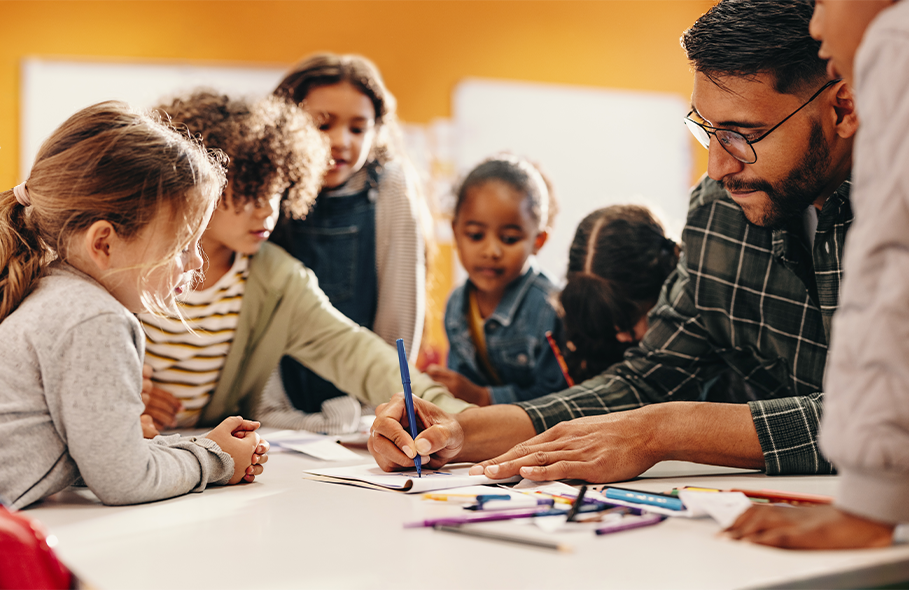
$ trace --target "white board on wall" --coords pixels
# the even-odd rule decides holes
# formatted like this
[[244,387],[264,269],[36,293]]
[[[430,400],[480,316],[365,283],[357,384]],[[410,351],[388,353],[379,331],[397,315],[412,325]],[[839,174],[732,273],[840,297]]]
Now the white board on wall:
[[686,218],[692,169],[692,157],[689,133],[682,122],[688,108],[687,102],[677,95],[496,80],[468,79],[457,85],[453,95],[453,112],[456,139],[455,162],[461,176],[483,159],[502,150],[535,160],[551,177],[560,201],[560,211],[553,234],[539,256],[542,266],[560,279],[564,278],[569,247],[578,223],[592,210],[612,204],[635,203],[649,206],[666,225],[671,237],[678,239]]
[[95,103],[107,100],[122,100],[142,109],[158,105],[165,98],[201,87],[208,87],[231,95],[263,96],[271,92],[286,72],[287,67],[253,67],[176,64],[145,64],[96,61],[54,60],[31,58],[22,61],[20,152],[20,173],[22,180],[26,177],[41,144],[57,127],[78,110]]

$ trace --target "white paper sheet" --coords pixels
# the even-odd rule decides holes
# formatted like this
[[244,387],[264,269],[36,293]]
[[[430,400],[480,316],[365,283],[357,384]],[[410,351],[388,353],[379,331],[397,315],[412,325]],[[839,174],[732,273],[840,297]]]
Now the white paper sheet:
[[740,515],[753,505],[750,499],[741,492],[706,492],[681,490],[678,495],[687,508],[694,512],[708,515],[718,522],[723,529],[730,527]]
[[414,470],[388,473],[382,470],[374,463],[360,465],[319,469],[311,469],[304,472],[304,478],[337,483],[342,483],[375,489],[413,493],[418,493],[469,486],[510,482],[520,480],[519,476],[506,480],[492,480],[483,475],[475,476],[468,475],[469,467],[446,467],[440,470],[423,469],[421,478]]
[[274,447],[295,451],[326,461],[357,461],[362,460],[362,456],[336,443],[336,437],[327,436],[306,431],[284,430],[269,434],[265,439]]

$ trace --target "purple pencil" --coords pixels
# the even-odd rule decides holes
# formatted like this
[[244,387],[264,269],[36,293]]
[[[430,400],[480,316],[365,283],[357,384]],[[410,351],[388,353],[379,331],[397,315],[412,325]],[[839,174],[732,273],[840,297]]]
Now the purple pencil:
[[452,526],[470,523],[484,522],[524,518],[539,516],[562,515],[567,513],[563,510],[557,510],[533,508],[508,511],[498,511],[486,513],[476,513],[464,516],[442,517],[407,523],[403,524],[405,528],[409,528],[432,527],[438,525]]
[[668,518],[663,515],[653,514],[649,514],[636,519],[624,519],[616,523],[597,529],[595,534],[600,535],[614,533],[657,524]]

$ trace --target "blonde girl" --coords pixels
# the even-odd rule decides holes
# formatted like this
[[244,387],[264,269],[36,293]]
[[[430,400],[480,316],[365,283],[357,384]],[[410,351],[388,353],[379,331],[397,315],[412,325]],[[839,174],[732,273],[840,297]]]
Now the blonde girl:
[[0,194],[0,495],[15,507],[24,507],[81,480],[106,504],[127,504],[157,500],[254,477],[261,472],[268,443],[257,444],[256,424],[234,415],[203,437],[183,438],[177,435],[144,440],[140,423],[144,335],[134,313],[146,310],[165,312],[174,309],[174,297],[188,287],[202,263],[198,247],[200,237],[225,182],[220,159],[156,119],[115,101],[93,105],[73,115],[42,145],[27,181]]

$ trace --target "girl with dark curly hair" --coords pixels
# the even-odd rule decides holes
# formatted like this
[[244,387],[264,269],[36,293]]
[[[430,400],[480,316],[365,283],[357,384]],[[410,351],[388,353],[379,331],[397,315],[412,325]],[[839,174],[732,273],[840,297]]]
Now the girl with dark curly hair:
[[[322,53],[310,56],[294,66],[277,87],[274,94],[307,110],[330,142],[332,162],[323,179],[323,188],[311,212],[300,221],[285,215],[273,239],[315,272],[320,286],[337,309],[362,326],[371,329],[392,346],[401,337],[412,361],[417,358],[425,315],[425,241],[420,219],[423,206],[416,179],[395,145],[399,137],[395,98],[387,89],[376,66],[363,56]],[[282,361],[283,384],[298,407],[313,410],[306,405],[341,394],[339,390],[289,358]]]
[[[200,241],[208,260],[204,281],[179,301],[194,330],[189,330],[176,319],[141,314],[148,339],[146,361],[153,369],[151,395],[147,410],[160,428],[201,426],[242,411],[252,415],[268,426],[335,433],[355,431],[359,424],[360,402],[347,395],[309,401],[312,409],[306,413],[293,407],[282,391],[276,369],[283,355],[292,358],[339,388],[373,405],[387,401],[401,387],[396,351],[371,332],[365,330],[338,312],[324,296],[311,270],[268,240],[281,210],[291,217],[305,213],[312,205],[329,158],[326,142],[304,110],[274,97],[255,102],[234,99],[211,92],[195,92],[158,109],[202,139],[208,147],[221,149],[230,157],[225,195]],[[465,406],[448,395],[444,388],[415,372],[412,385],[415,394],[457,411]]]

